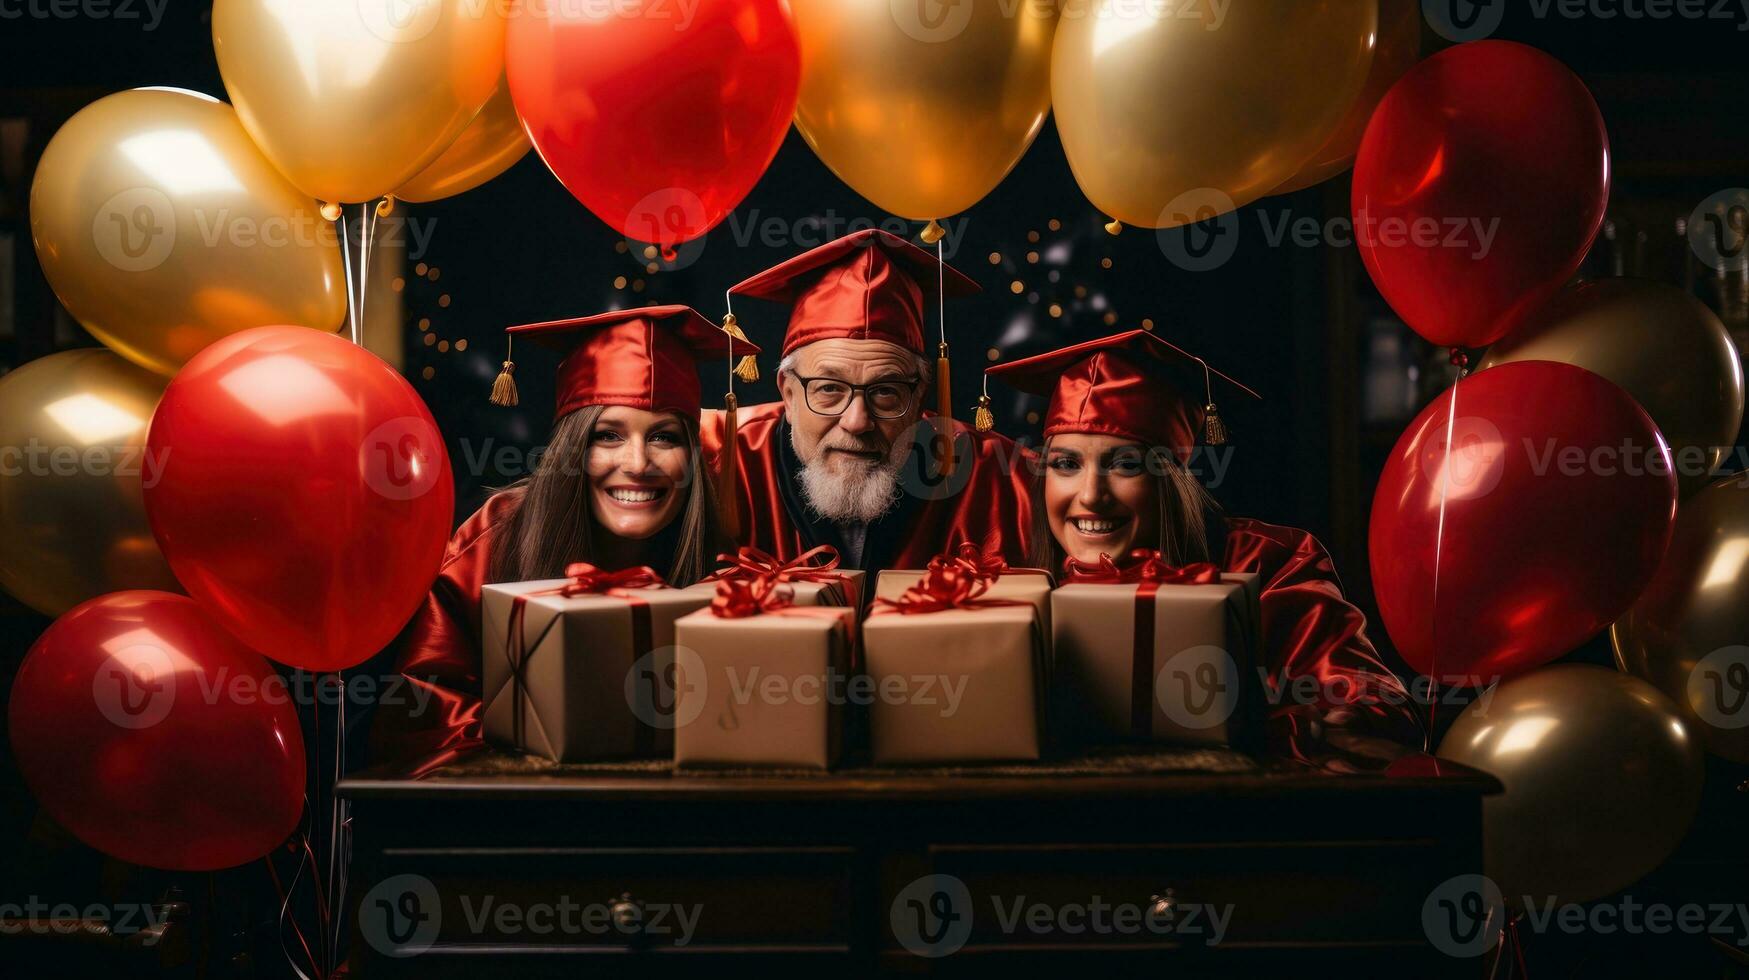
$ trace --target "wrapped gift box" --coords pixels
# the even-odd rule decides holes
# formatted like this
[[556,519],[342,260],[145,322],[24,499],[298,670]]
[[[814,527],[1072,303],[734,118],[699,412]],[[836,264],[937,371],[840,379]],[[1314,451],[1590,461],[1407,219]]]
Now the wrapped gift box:
[[[956,605],[902,612],[878,601],[863,628],[863,656],[873,692],[869,710],[871,756],[876,763],[930,763],[1037,760],[1042,748],[1043,693],[1047,690],[1047,636],[1040,622],[1040,611],[1031,598],[1049,577],[1016,575],[1002,577],[1024,587],[1013,597],[999,594],[994,585]],[[890,575],[884,572],[877,581],[877,592],[889,587]],[[914,595],[909,592],[895,597],[902,602]]]
[[[484,737],[498,744],[559,762],[617,758],[667,757],[672,751],[674,624],[678,619],[709,605],[715,590],[705,583],[681,590],[659,587],[614,589],[602,594],[557,595],[571,579],[485,585],[482,594],[482,713]],[[518,600],[522,599],[521,650],[510,634]]]
[[[1052,576],[1042,569],[1009,568],[990,580],[988,589],[982,596],[987,599],[1020,601],[1032,604],[1037,612],[1041,627],[1046,637],[1050,635],[1052,614],[1050,596],[1054,584]],[[926,573],[922,570],[883,570],[877,575],[875,598],[895,599],[917,583]]]
[[1054,669],[1065,722],[1073,732],[1098,739],[1129,739],[1253,747],[1258,733],[1262,692],[1259,675],[1259,580],[1255,574],[1221,573],[1218,582],[1199,584],[1066,584],[1052,593]]
[[[724,618],[707,609],[685,616],[676,623],[677,657],[674,762],[681,766],[735,766],[828,769],[836,763],[842,742],[845,688],[853,670],[857,612],[849,606],[826,607],[797,605],[740,618]],[[793,585],[799,604],[805,583]]]

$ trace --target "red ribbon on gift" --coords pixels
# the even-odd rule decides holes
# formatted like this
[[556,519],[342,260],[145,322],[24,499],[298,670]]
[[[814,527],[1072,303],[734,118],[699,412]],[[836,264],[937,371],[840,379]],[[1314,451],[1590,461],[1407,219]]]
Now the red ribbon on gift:
[[1017,600],[981,598],[989,589],[999,573],[991,574],[986,563],[945,555],[931,560],[920,579],[897,598],[877,597],[875,614],[890,612],[905,614],[929,613],[953,609],[970,609],[1028,604]]
[[718,580],[716,590],[710,608],[713,615],[720,618],[744,618],[793,607],[793,588],[774,575],[749,578],[725,578]]
[[819,545],[786,562],[758,548],[745,546],[732,553],[718,554],[718,561],[727,563],[704,581],[739,580],[743,581],[770,580],[774,583],[814,583],[837,587],[841,593],[847,591],[850,578],[838,569],[841,560],[838,550],[830,545]]
[[[570,597],[595,594],[623,599],[630,605],[632,614],[632,647],[642,655],[653,646],[651,618],[648,603],[630,590],[669,587],[662,576],[647,565],[609,571],[587,562],[578,562],[566,566],[567,583],[563,586],[524,593],[514,597],[507,627],[506,650],[512,666],[512,735],[519,744],[524,741],[526,723],[523,693],[527,686],[526,675],[530,659],[525,627],[527,602],[532,598],[555,596]],[[650,754],[654,745],[654,730],[640,721],[634,732],[634,750],[639,756]],[[532,645],[536,649],[558,620],[556,616]]]
[[1207,562],[1176,566],[1167,561],[1161,551],[1150,549],[1134,549],[1119,563],[1103,552],[1096,563],[1081,562],[1071,556],[1065,562],[1065,584],[1137,584],[1136,612],[1132,637],[1131,733],[1135,738],[1146,738],[1152,733],[1154,681],[1154,651],[1155,614],[1158,588],[1163,585],[1195,585],[1218,584],[1222,581],[1220,567]]
[[1177,566],[1170,564],[1159,550],[1138,548],[1126,555],[1120,564],[1102,552],[1097,562],[1082,562],[1070,556],[1064,563],[1065,584],[1124,584],[1141,583],[1157,585],[1168,584],[1219,584],[1222,580],[1219,566],[1206,562]]

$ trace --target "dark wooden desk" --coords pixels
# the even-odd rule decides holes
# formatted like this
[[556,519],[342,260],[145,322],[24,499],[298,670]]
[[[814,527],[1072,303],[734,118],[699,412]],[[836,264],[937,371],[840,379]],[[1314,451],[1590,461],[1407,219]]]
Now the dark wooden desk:
[[[493,773],[410,780],[366,774],[343,781],[339,792],[353,801],[355,959],[365,978],[610,975],[802,964],[844,973],[984,970],[1025,963],[1164,966],[1172,976],[1329,975],[1480,976],[1484,960],[1451,959],[1430,947],[1422,923],[1423,903],[1441,881],[1481,869],[1480,797],[1499,788],[1489,776],[1410,762],[1379,775],[1335,775],[1303,768],[1258,767],[1236,772],[1067,773],[1060,767],[977,774],[844,772],[814,777],[670,774],[665,772]],[[906,949],[917,944],[952,954],[928,959]],[[684,941],[676,908],[696,917]],[[1229,916],[1216,942],[1210,910]],[[1120,905],[1132,911],[1128,931],[1116,929]],[[948,924],[919,911],[947,911]]]

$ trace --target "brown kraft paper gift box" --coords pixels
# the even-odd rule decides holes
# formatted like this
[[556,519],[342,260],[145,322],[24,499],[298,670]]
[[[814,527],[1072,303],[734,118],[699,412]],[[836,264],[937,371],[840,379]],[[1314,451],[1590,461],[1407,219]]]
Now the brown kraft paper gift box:
[[[666,758],[672,751],[674,624],[679,618],[709,605],[714,591],[708,584],[682,589],[641,587],[567,596],[555,593],[573,581],[560,579],[486,585],[482,592],[482,719],[485,738],[502,746],[560,762],[623,758]],[[522,650],[516,650],[509,631],[517,598],[523,597]]]
[[917,585],[896,595],[879,596],[907,578],[904,573],[882,573],[877,580],[877,601],[863,628],[863,658],[874,689],[869,711],[871,757],[878,765],[1038,760],[1043,748],[1043,700],[1048,681],[1048,636],[1041,622],[1040,602],[1048,605],[1049,576],[1041,574],[1009,574],[994,582],[980,578],[978,587],[952,601],[924,599],[947,591],[927,588],[937,582],[937,569],[915,576]]
[[1135,740],[1255,748],[1260,737],[1261,685],[1256,669],[1259,662],[1259,578],[1249,573],[1219,573],[1219,581],[1201,584],[1138,583],[1094,584],[1072,581],[1053,592],[1053,645],[1060,706],[1065,722],[1080,736],[1094,740]]
[[[984,599],[1021,601],[1033,604],[1038,614],[1041,627],[1048,638],[1051,630],[1051,605],[1050,596],[1054,582],[1050,574],[1041,569],[1021,568],[1009,568],[991,580],[988,589],[983,595]],[[877,575],[875,598],[895,599],[918,582],[926,573],[922,570],[883,570]]]
[[[681,767],[733,766],[826,769],[836,764],[842,744],[844,719],[843,690],[854,668],[857,612],[854,608],[797,605],[738,618],[726,618],[706,609],[678,620],[674,762]],[[797,603],[806,583],[796,583]]]

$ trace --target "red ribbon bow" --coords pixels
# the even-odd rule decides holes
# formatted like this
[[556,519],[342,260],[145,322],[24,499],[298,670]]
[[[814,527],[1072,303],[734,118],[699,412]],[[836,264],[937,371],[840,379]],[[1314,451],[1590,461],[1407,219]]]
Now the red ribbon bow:
[[[728,564],[711,575],[707,580],[720,581],[731,579],[749,580],[767,578],[780,582],[838,583],[846,577],[836,570],[840,563],[840,554],[831,545],[820,545],[787,562],[757,548],[749,546],[739,548],[737,552],[718,554],[718,560]],[[825,558],[824,563],[814,564],[815,558]]]
[[1151,549],[1134,549],[1119,563],[1103,552],[1096,563],[1082,562],[1072,557],[1065,561],[1065,584],[1123,584],[1188,585],[1217,584],[1222,581],[1219,566],[1206,562],[1176,566],[1167,561],[1161,552]]
[[961,566],[969,572],[992,581],[1011,569],[999,552],[982,553],[972,542],[962,542],[954,552],[938,556],[929,562],[929,568],[934,569],[951,565]]
[[746,579],[733,577],[720,579],[710,607],[712,614],[720,618],[745,618],[792,607],[794,590],[774,575]]
[[542,595],[553,594],[567,597],[589,594],[605,594],[617,589],[666,588],[667,584],[661,575],[648,566],[638,566],[609,571],[587,562],[578,562],[566,566],[565,577],[570,580],[565,586],[551,592],[531,593],[529,595]]

